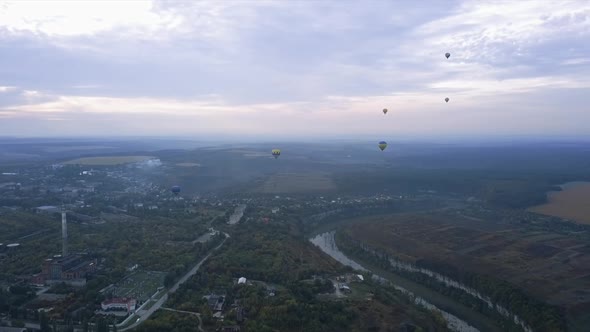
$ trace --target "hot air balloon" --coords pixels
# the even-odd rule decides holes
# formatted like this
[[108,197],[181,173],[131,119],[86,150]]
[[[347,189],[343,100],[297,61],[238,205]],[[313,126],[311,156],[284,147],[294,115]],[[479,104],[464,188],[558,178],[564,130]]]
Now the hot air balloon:
[[383,111],[384,114],[387,114],[388,110],[387,108],[384,108]]
[[177,186],[173,186],[171,189],[171,191],[174,195],[178,195],[179,194],[181,190],[179,186],[175,185]]
[[279,149],[273,149],[272,152],[272,154],[275,158],[276,159],[280,156],[281,152],[281,150]]
[[387,148],[387,143],[384,141],[380,141],[378,145],[381,150],[381,151],[385,150],[386,146]]
[[451,100],[447,97],[446,99],[445,97],[445,101],[448,103],[449,100]]
[[445,57],[448,59],[449,58],[451,54],[449,53],[445,53]]

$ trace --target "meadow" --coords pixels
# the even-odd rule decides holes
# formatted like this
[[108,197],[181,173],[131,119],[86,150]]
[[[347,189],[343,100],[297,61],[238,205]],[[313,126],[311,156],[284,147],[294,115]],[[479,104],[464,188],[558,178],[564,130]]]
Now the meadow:
[[256,187],[255,192],[262,193],[294,193],[321,192],[332,191],[336,189],[336,186],[328,173],[320,172],[306,172],[304,173],[280,173],[274,174],[265,179],[260,185]]
[[574,186],[567,187],[562,191],[548,193],[548,203],[530,208],[529,211],[542,214],[560,217],[566,219],[585,224],[590,224],[590,205],[589,201],[590,193],[590,183],[581,183]]
[[100,157],[90,157],[80,158],[64,162],[64,164],[71,164],[95,166],[108,166],[125,164],[139,162],[147,160],[154,158],[150,156],[102,156]]

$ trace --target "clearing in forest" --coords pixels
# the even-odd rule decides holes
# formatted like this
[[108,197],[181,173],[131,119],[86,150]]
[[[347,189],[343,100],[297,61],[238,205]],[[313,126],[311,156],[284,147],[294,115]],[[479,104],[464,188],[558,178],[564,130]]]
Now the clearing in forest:
[[71,160],[64,163],[65,164],[93,165],[99,166],[103,166],[118,165],[139,162],[155,158],[151,156],[103,156],[101,157],[88,157]]
[[590,196],[590,183],[580,183],[574,186],[565,187],[563,191],[551,192],[548,195],[549,202],[543,205],[533,207],[528,210],[532,212],[559,217],[572,220],[584,224],[590,224],[590,205],[588,199]]
[[317,192],[336,190],[336,186],[333,181],[329,173],[317,172],[308,172],[306,173],[283,173],[275,174],[266,179],[263,183],[256,188],[254,192],[265,193],[294,193]]

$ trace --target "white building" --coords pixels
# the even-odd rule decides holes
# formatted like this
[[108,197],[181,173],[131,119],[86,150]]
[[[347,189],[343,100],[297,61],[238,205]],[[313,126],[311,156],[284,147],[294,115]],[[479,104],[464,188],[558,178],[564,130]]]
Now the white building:
[[244,277],[240,277],[238,280],[238,284],[245,284],[247,281],[248,280]]
[[34,209],[37,211],[35,212],[40,213],[56,213],[61,211],[62,210],[58,207],[54,206],[40,206]]

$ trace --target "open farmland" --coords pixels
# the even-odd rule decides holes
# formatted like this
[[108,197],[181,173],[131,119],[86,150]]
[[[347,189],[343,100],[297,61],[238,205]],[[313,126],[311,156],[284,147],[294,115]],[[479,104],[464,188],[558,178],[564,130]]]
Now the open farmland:
[[139,162],[155,158],[151,156],[103,156],[101,157],[88,157],[71,160],[64,163],[65,164],[91,165],[98,166],[105,166],[118,165]]
[[521,226],[496,220],[489,221],[473,217],[469,218],[456,214],[409,214],[360,218],[345,230],[354,239],[388,252],[399,259],[413,263],[423,260],[454,267],[458,269],[502,279],[520,287],[536,297],[548,303],[570,308],[588,308],[590,304],[590,246],[585,242],[575,237],[548,231],[530,231]]
[[116,148],[112,146],[92,145],[79,145],[71,146],[67,145],[65,146],[61,146],[57,145],[59,146],[51,146],[44,148],[44,151],[52,153],[64,152],[73,151],[87,151],[92,150],[109,149],[113,149]]
[[176,166],[183,167],[199,167],[202,165],[198,163],[187,162],[183,162],[185,163],[177,163]]
[[272,175],[263,181],[255,190],[256,192],[263,193],[294,193],[319,192],[335,190],[336,187],[332,179],[328,173],[318,172],[310,172],[306,173],[281,173]]
[[590,197],[590,183],[581,183],[576,185],[567,187],[562,191],[554,192],[550,192],[548,195],[549,202],[546,204],[530,208],[529,211],[537,213],[565,218],[581,223],[590,224],[590,202],[588,198]]
[[251,150],[229,150],[228,152],[240,154],[245,157],[261,157],[272,158],[270,153],[268,152],[259,151]]

